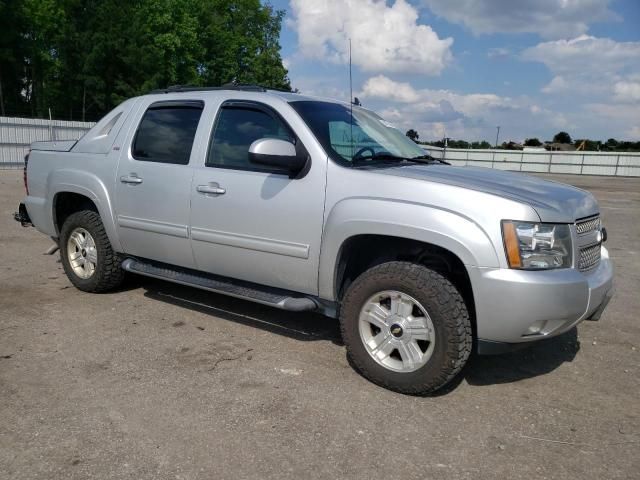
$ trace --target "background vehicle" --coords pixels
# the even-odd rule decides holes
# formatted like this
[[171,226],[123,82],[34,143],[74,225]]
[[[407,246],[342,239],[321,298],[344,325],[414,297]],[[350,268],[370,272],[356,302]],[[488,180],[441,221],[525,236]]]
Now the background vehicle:
[[584,319],[598,319],[612,294],[613,266],[602,243],[606,238],[594,196],[575,188],[513,173],[477,168],[449,166],[424,155],[424,151],[373,112],[346,104],[248,86],[213,89],[174,88],[129,100],[120,105],[77,142],[35,142],[24,173],[28,194],[18,216],[58,242],[64,267],[72,283],[82,291],[101,292],[118,287],[127,271],[230,295],[287,310],[316,310],[339,318],[347,351],[354,367],[372,381],[396,391],[418,394],[433,392],[451,380],[465,364],[474,345],[480,353],[489,353],[565,332]]

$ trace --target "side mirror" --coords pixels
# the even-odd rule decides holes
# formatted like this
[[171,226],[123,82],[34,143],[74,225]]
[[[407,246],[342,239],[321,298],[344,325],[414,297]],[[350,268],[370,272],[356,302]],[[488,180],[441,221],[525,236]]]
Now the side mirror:
[[295,145],[289,141],[272,138],[263,138],[255,141],[250,145],[248,154],[250,163],[280,168],[288,171],[291,179],[306,166],[306,159],[297,153]]

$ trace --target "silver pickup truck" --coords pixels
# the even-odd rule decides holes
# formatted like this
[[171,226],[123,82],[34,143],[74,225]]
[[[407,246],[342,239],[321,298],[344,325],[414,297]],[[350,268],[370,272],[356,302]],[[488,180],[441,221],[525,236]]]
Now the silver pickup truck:
[[490,354],[566,332],[583,320],[598,319],[612,295],[613,266],[602,243],[607,239],[593,195],[573,187],[519,174],[482,168],[454,167],[435,159],[374,112],[350,104],[247,86],[214,88],[172,88],[124,101],[76,142],[34,142],[24,171],[27,195],[15,218],[31,224],[58,243],[65,272],[78,289],[94,293],[117,289],[127,271],[237,297],[285,310],[318,311],[338,319],[351,364],[369,380],[400,393],[427,394],[444,386],[463,368],[472,350]]

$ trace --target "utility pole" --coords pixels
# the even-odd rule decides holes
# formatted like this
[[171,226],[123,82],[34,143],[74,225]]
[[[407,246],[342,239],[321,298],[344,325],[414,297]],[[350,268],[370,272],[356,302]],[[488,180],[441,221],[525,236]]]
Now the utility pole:
[[498,146],[498,142],[500,130],[501,127],[499,126],[495,127],[497,128],[497,132],[496,136],[495,147],[496,149]]
[[352,78],[352,46],[351,39],[349,36],[349,81],[350,97],[349,101],[350,105],[350,129],[351,155],[353,158],[354,154],[353,128],[353,101]]

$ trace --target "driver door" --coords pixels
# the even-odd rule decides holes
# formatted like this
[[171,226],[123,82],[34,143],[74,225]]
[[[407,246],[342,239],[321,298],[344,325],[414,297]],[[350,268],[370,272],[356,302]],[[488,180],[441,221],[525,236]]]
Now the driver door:
[[250,144],[259,138],[278,138],[296,143],[302,141],[276,109],[263,103],[243,101],[226,101],[217,111],[207,154],[202,164],[195,168],[191,192],[191,234],[194,257],[199,270],[234,278],[309,294],[317,294],[318,265],[322,230],[326,172],[326,158],[313,151],[310,166],[302,178],[290,179],[287,171],[250,164],[248,152]]

